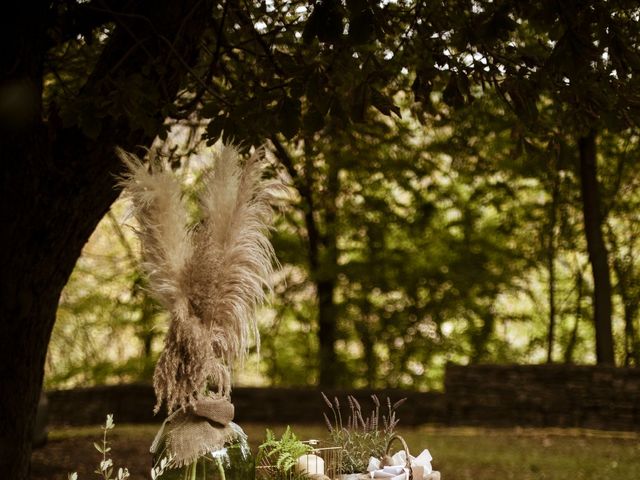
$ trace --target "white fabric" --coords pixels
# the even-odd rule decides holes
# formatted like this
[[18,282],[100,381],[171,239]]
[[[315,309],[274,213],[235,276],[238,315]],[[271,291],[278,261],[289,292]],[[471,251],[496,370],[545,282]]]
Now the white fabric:
[[[380,459],[373,457],[370,458],[367,470],[370,474],[372,478],[378,478],[388,480],[408,480],[406,465],[406,452],[401,450],[391,457],[391,461],[392,465],[381,468]],[[429,451],[425,449],[416,457],[409,455],[410,463],[412,467],[423,467],[423,473],[425,476],[431,474],[433,471],[431,463],[432,457]],[[414,480],[424,480],[421,478],[414,478]],[[415,469],[414,473],[419,469]]]

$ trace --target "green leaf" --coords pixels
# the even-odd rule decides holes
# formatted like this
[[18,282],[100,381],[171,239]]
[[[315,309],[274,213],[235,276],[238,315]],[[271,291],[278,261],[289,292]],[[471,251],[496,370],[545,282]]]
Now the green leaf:
[[308,134],[312,134],[317,132],[323,128],[325,123],[325,116],[320,113],[315,107],[311,107],[306,113],[303,117],[303,127],[304,131]]
[[423,73],[417,73],[413,83],[411,87],[414,97],[416,101],[423,102],[430,101],[430,95],[433,87],[433,83],[429,77]]
[[310,103],[317,109],[320,114],[325,115],[328,113],[330,106],[330,99],[326,92],[325,85],[326,79],[320,72],[314,72],[309,77],[307,81],[305,93]]
[[101,121],[96,117],[94,111],[81,111],[78,121],[78,124],[83,134],[89,138],[93,140],[97,139],[101,131],[102,127]]
[[226,122],[226,118],[221,116],[216,116],[209,122],[206,128],[206,136],[210,145],[216,142],[221,135],[224,128]]
[[328,43],[335,43],[341,38],[343,29],[343,15],[338,0],[320,0],[316,5],[312,14],[316,19],[317,25],[316,35],[320,41]]
[[352,93],[351,100],[350,117],[355,122],[364,122],[366,111],[369,104],[369,87],[367,82],[363,82],[355,87]]
[[282,102],[279,109],[279,128],[282,134],[288,139],[289,139],[296,135],[300,127],[300,123],[301,105],[300,100],[287,97],[285,97]]
[[385,96],[375,89],[371,89],[371,102],[373,106],[385,115],[390,116],[392,112],[401,118],[401,112],[399,107],[395,105],[391,99]]
[[564,22],[558,21],[556,21],[549,30],[549,36],[550,40],[557,41],[564,35],[565,30],[564,26]]
[[220,110],[220,106],[218,102],[209,102],[204,104],[200,112],[201,115],[205,118],[214,118],[219,114]]
[[458,82],[456,74],[452,72],[449,78],[449,80],[443,92],[443,100],[448,106],[456,108],[464,106],[464,97],[460,91]]
[[368,8],[363,11],[351,17],[349,23],[348,38],[352,45],[362,45],[371,42],[375,37],[375,19],[373,11]]

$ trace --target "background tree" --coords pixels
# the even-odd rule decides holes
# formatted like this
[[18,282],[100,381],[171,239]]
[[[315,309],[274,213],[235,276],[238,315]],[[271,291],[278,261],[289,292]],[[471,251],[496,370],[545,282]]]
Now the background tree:
[[[596,349],[599,363],[614,364],[614,350],[611,320],[611,286],[607,248],[603,236],[603,208],[597,180],[597,135],[602,129],[620,131],[638,126],[637,81],[639,31],[637,6],[628,2],[596,2],[586,6],[580,2],[540,2],[525,5],[519,2],[482,3],[462,1],[447,3],[430,21],[421,23],[417,30],[418,39],[439,37],[441,45],[435,62],[451,73],[443,94],[450,104],[459,105],[470,100],[469,80],[492,85],[531,130],[543,129],[556,124],[564,133],[573,136],[580,155],[580,174],[585,235],[593,277],[594,320],[596,328]],[[557,113],[552,124],[540,122],[538,103],[546,97],[555,106]],[[418,68],[420,81],[417,86],[423,91],[429,88],[434,71],[430,57]],[[459,12],[457,18],[450,14],[452,10]]]
[[164,332],[161,311],[155,301],[148,295],[144,278],[140,269],[139,249],[131,228],[124,226],[125,211],[120,201],[110,211],[100,223],[85,247],[64,290],[59,303],[56,322],[49,345],[45,373],[45,386],[60,388],[118,382],[151,381],[159,347],[157,340]]
[[172,105],[196,57],[211,3],[204,1],[170,2],[105,2],[21,2],[8,6],[4,16],[0,62],[0,149],[3,159],[1,215],[4,225],[1,235],[2,275],[0,348],[0,374],[5,382],[0,406],[3,412],[0,424],[0,468],[8,478],[23,479],[28,477],[32,425],[42,380],[48,341],[53,327],[59,296],[88,237],[117,196],[115,175],[121,170],[112,149],[117,145],[130,149],[138,145],[149,145],[162,126],[165,108]]

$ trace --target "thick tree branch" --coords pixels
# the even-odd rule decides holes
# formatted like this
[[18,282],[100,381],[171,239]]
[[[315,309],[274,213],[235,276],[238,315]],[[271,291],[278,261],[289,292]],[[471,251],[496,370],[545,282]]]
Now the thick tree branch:
[[[128,149],[150,144],[164,121],[162,110],[176,95],[189,73],[186,67],[195,64],[201,39],[211,13],[212,1],[187,0],[183,2],[143,0],[127,3],[135,17],[121,18],[77,98],[88,104],[113,97],[115,87],[122,89],[121,94],[128,94],[128,79],[134,76],[143,77],[152,90],[165,85],[166,99],[159,95],[147,100],[148,124],[142,130],[134,114],[124,109],[101,117],[101,129],[96,138],[89,138],[76,126],[52,130],[41,120],[42,71],[47,48],[47,5],[34,12],[34,4],[15,5],[14,26],[1,34],[9,38],[0,56],[1,82],[16,82],[35,105],[16,124],[0,124],[0,152],[4,170],[1,180],[0,212],[4,227],[0,233],[0,280],[3,286],[0,292],[0,375],[7,395],[0,397],[0,470],[7,479],[24,480],[28,478],[32,424],[43,377],[43,367],[59,296],[89,236],[118,194],[116,177],[122,168],[114,153],[116,144]],[[162,73],[154,76],[145,73],[158,64],[163,64]],[[145,38],[145,52],[139,45],[139,38]],[[116,70],[119,77],[118,83],[110,75]]]
[[53,21],[50,30],[49,38],[50,46],[54,46],[75,39],[80,35],[86,38],[90,38],[93,30],[106,24],[113,21],[113,16],[108,12],[122,10],[128,4],[127,0],[94,0],[90,2],[80,3],[74,0],[65,0],[52,3],[52,10],[58,10],[51,13]]
[[[315,208],[313,194],[309,182],[309,178],[305,179],[301,177],[296,169],[290,156],[286,149],[279,140],[276,135],[272,135],[271,140],[275,147],[279,159],[284,166],[291,177],[303,201],[304,216],[307,232],[309,261],[311,270],[315,272],[319,265],[319,248],[320,234],[314,216],[314,212]],[[305,173],[310,176],[310,171]]]

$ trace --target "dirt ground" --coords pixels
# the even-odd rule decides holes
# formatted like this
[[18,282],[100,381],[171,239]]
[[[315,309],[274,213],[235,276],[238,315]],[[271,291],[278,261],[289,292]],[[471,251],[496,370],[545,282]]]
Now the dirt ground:
[[[103,457],[92,444],[96,442],[101,443],[102,435],[101,426],[58,428],[49,433],[49,440],[45,446],[34,451],[32,455],[31,472],[31,480],[67,480],[70,473],[78,472],[78,480],[97,479],[103,478],[94,473]],[[126,425],[116,424],[115,429],[109,431],[108,440],[112,450],[109,454],[113,460],[116,472],[119,467],[127,467],[130,473],[130,480],[149,480],[152,460],[149,448],[160,425],[141,424],[137,425]],[[242,425],[249,438],[249,443],[254,453],[264,437],[265,425]],[[306,427],[305,431],[310,433],[312,437],[317,438],[317,434],[324,431],[324,427]]]
[[[100,440],[100,432],[96,429],[94,435],[89,432],[85,435],[75,436],[53,436],[44,447],[36,450],[32,453],[31,480],[67,480],[69,473],[77,472],[79,480],[100,478],[94,472],[103,456],[93,447],[93,442]],[[146,480],[150,478],[148,474],[151,466],[151,456],[149,452],[149,447],[153,439],[155,431],[149,427],[133,433],[110,433],[112,449],[111,454],[116,468],[126,466],[131,473],[130,480]]]
[[[464,427],[424,427],[400,430],[414,453],[427,446],[434,457],[434,468],[442,472],[442,479],[447,480],[640,480],[640,433],[588,431],[566,429],[491,429]],[[48,445],[33,452],[32,460],[32,480],[67,480],[69,472],[77,472],[79,480],[100,479],[94,472],[102,457],[92,444],[103,438],[99,426],[56,429],[50,433]],[[109,432],[110,445],[114,448],[110,453],[116,468],[126,466],[131,473],[131,480],[149,480],[151,463],[149,448],[159,425],[116,425],[115,429]],[[327,430],[322,426],[292,425],[293,429],[300,438],[324,438]],[[253,452],[264,438],[266,425],[258,424],[244,424]],[[282,434],[285,426],[272,426],[277,436]]]
[[[102,478],[94,473],[103,456],[94,448],[93,443],[102,441],[102,432],[100,426],[79,427],[60,428],[49,432],[49,440],[45,446],[34,451],[32,455],[31,480],[67,480],[69,473],[78,472],[78,480]],[[127,467],[131,475],[130,480],[149,480],[152,460],[149,448],[160,425],[145,424],[131,425],[118,424],[116,418],[116,427],[109,432],[108,440],[112,450],[110,454],[116,468]],[[259,444],[264,438],[266,425],[261,424],[242,424],[248,437],[250,446],[255,454]],[[307,438],[323,438],[326,430],[324,426],[303,426],[303,431]],[[275,430],[281,434],[284,427],[276,425]]]

